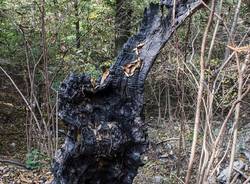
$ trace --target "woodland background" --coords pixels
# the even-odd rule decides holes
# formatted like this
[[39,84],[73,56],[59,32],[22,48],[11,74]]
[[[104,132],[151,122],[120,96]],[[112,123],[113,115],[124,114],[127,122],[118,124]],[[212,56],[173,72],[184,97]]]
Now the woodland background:
[[[145,165],[140,171],[134,183],[183,183],[188,167],[189,160],[193,160],[194,170],[192,174],[192,179],[197,181],[204,177],[209,177],[212,183],[223,183],[230,179],[234,183],[242,183],[250,178],[250,97],[249,93],[250,15],[250,0],[220,0],[212,2],[189,18],[186,22],[174,35],[168,44],[164,47],[150,73],[145,85],[145,115],[149,130],[150,144],[149,149],[144,159]],[[60,146],[65,135],[64,126],[57,117],[57,91],[61,81],[71,72],[78,73],[87,72],[94,80],[101,76],[104,70],[110,67],[122,46],[130,36],[137,32],[144,9],[152,1],[146,0],[36,0],[0,0],[0,179],[0,183],[9,183],[13,181],[21,183],[44,182],[50,179],[49,167],[55,152]],[[191,145],[195,145],[196,154],[192,157],[193,150]],[[196,102],[200,95],[201,105],[197,106]],[[198,83],[203,75],[202,88]],[[16,166],[16,159],[21,167]],[[216,12],[211,15],[211,9]],[[213,162],[208,168],[209,161]],[[28,168],[34,170],[27,170],[22,167]],[[224,170],[226,167],[230,172]]]

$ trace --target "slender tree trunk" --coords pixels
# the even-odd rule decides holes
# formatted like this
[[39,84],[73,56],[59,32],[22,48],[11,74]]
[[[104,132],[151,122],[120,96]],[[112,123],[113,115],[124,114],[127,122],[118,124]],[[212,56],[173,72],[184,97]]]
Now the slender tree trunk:
[[74,0],[75,16],[75,20],[76,18],[75,23],[75,27],[76,31],[75,29],[76,33],[75,33],[76,35],[76,39],[75,37],[76,41],[76,48],[80,48],[80,27],[79,12],[79,2],[78,0]]
[[197,101],[195,117],[194,128],[193,140],[192,145],[190,158],[188,167],[187,174],[185,180],[185,184],[187,184],[189,183],[191,178],[191,174],[195,157],[196,147],[197,142],[198,138],[199,129],[200,125],[201,105],[202,101],[203,91],[205,79],[205,52],[207,40],[208,33],[213,19],[214,10],[215,6],[215,0],[212,1],[211,12],[208,21],[203,37],[201,49],[200,64],[200,77],[198,93],[197,97]]
[[117,55],[126,41],[127,41],[130,36],[131,32],[131,27],[132,9],[132,5],[130,0],[116,0],[116,7],[115,26],[115,30],[116,34],[115,39],[115,55]]
[[[45,0],[41,0],[40,2],[41,6],[41,32],[42,46],[43,64],[44,83],[45,100],[42,102],[45,104],[45,108],[46,116],[47,123],[44,128],[47,129],[47,127],[50,127],[50,123],[51,123],[49,119],[51,113],[50,100],[50,83],[49,79],[48,60],[48,48],[46,38],[46,24],[45,19],[46,15],[45,6]],[[47,144],[46,149],[48,153],[48,155],[52,155],[52,145],[51,140],[49,135],[47,135]]]
[[45,96],[47,112],[49,115],[50,110],[49,103],[49,98],[50,94],[49,89],[49,80],[48,63],[48,52],[47,47],[46,34],[45,15],[46,17],[45,4],[45,0],[41,0],[41,33],[42,45],[43,63],[43,69],[45,81],[44,80],[45,86]]
[[[230,184],[231,175],[232,175],[234,159],[236,150],[237,138],[239,121],[240,119],[240,112],[241,104],[240,102],[236,105],[235,112],[235,117],[233,133],[233,140],[231,153],[229,167],[229,173],[228,177],[227,184]],[[245,59],[245,63],[243,64],[240,63],[240,59],[239,58],[238,53],[236,53],[236,59],[238,71],[238,95],[237,100],[239,100],[239,102],[242,95],[243,81],[243,76],[244,70],[246,67],[247,63],[249,63],[249,57],[250,53],[248,54],[247,55]]]
[[[230,34],[233,39],[234,35],[238,19],[240,11],[241,4],[241,0],[238,0],[237,7],[236,6],[234,17],[230,31]],[[225,62],[229,56],[230,52],[230,49],[226,47],[224,59]],[[230,44],[232,40],[230,40],[230,36],[227,44],[229,45]]]
[[[221,19],[217,19],[213,34],[212,39],[209,50],[208,55],[208,61],[209,63],[212,55],[213,47],[214,49],[215,38],[217,34],[219,26],[220,20]],[[218,9],[217,14],[219,14],[220,16],[223,2],[223,0],[220,0],[220,1],[219,5],[217,9]]]

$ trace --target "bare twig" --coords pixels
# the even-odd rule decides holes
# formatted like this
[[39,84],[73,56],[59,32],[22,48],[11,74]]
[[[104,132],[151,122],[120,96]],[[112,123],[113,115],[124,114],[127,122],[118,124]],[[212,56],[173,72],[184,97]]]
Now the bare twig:
[[[231,155],[230,159],[229,170],[229,174],[227,183],[229,184],[230,182],[231,175],[233,167],[234,158],[235,154],[236,142],[237,140],[238,126],[240,115],[240,104],[239,102],[236,106],[235,117],[234,127],[233,134],[233,139]],[[238,53],[236,53],[236,59],[238,71],[238,95],[237,99],[240,100],[242,93],[243,81],[243,77],[244,67],[243,69],[240,63]],[[245,63],[247,63],[249,59],[249,53],[246,57],[246,59]]]
[[213,145],[211,146],[213,146],[212,153],[210,157],[209,162],[204,175],[204,180],[206,179],[209,173],[211,167],[214,161],[214,159],[216,156],[217,149],[216,149],[221,140],[221,139],[223,136],[225,131],[226,125],[229,119],[234,111],[235,108],[238,103],[241,102],[244,97],[249,93],[250,89],[250,85],[249,83],[247,90],[241,95],[240,99],[239,99],[235,101],[234,102],[231,107],[228,113],[223,122],[217,137]]
[[[216,36],[218,31],[220,20],[221,19],[217,19],[216,25],[215,26],[214,31],[211,42],[208,54],[208,60],[207,58],[208,62],[209,62],[211,58],[212,53],[215,41]],[[223,2],[223,0],[220,0],[220,3],[218,8],[218,12],[220,15],[221,11]]]
[[[236,28],[237,23],[239,15],[241,4],[241,0],[238,0],[238,1],[235,11],[234,17],[230,31],[231,39],[232,39],[230,42],[230,38],[228,41],[227,45],[230,45],[230,43],[233,39],[235,30]],[[226,49],[224,59],[225,60],[227,59],[230,53],[230,51],[227,47]]]
[[245,184],[249,183],[250,179],[250,175],[244,182],[243,184]]
[[207,39],[208,32],[212,22],[214,12],[215,4],[215,0],[212,0],[212,4],[211,6],[212,12],[211,10],[210,15],[208,21],[203,37],[201,49],[200,64],[200,75],[199,88],[197,98],[197,102],[195,118],[194,130],[193,139],[192,145],[190,158],[187,172],[185,180],[185,184],[188,184],[191,176],[191,172],[193,165],[195,155],[196,147],[198,136],[199,127],[200,121],[200,117],[201,105],[203,89],[205,77],[205,51]]
[[173,137],[173,138],[166,139],[161,141],[157,143],[157,145],[167,142],[172,141],[176,141],[180,139],[178,138]]
[[24,101],[26,105],[30,111],[36,123],[38,129],[41,133],[42,130],[40,126],[39,122],[31,106],[25,97],[16,84],[8,73],[0,66],[0,68],[2,71],[7,77],[11,82],[12,84],[20,95]]

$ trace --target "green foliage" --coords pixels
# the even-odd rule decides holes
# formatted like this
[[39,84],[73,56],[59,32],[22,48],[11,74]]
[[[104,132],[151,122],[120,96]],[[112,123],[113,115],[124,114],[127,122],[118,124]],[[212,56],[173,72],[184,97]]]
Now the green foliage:
[[38,169],[42,167],[47,163],[48,159],[47,157],[40,152],[39,153],[38,149],[33,149],[31,152],[27,153],[26,158],[26,166],[30,169]]
[[[108,0],[100,1],[89,0],[85,1],[79,1],[78,8],[80,28],[80,35],[81,47],[76,50],[75,43],[75,20],[76,22],[74,2],[68,1],[46,1],[45,9],[46,13],[45,19],[46,23],[46,40],[48,44],[49,60],[49,72],[52,74],[57,74],[53,82],[52,86],[58,86],[59,82],[71,71],[78,72],[87,72],[96,78],[101,73],[100,66],[105,62],[110,60],[110,66],[115,59],[114,50],[115,28],[115,0]],[[42,54],[41,39],[41,13],[39,10],[39,2],[22,0],[5,0],[1,2],[0,45],[1,58],[9,59],[16,64],[26,69],[25,40],[28,42],[29,46],[28,56],[32,67],[38,61]],[[132,19],[133,25],[132,30],[136,33],[144,8],[152,1],[146,0],[144,1],[132,0],[133,12]],[[66,55],[61,53],[60,47],[62,43],[68,48]],[[38,81],[42,81],[41,77],[41,67],[37,67],[37,73]],[[25,34],[23,34],[20,28],[22,28]],[[51,74],[51,78],[55,77]],[[59,67],[59,73],[57,71]]]

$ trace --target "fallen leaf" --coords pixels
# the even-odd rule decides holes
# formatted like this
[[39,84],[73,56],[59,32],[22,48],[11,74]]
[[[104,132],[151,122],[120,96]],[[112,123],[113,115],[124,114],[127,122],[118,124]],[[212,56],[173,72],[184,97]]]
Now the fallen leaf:
[[53,178],[52,177],[48,179],[45,183],[46,184],[50,184],[52,182]]
[[9,172],[7,173],[2,175],[2,177],[7,177],[11,174]]
[[24,175],[20,173],[20,180],[23,182],[28,183],[32,183],[32,181],[28,179],[27,179],[23,176]]

